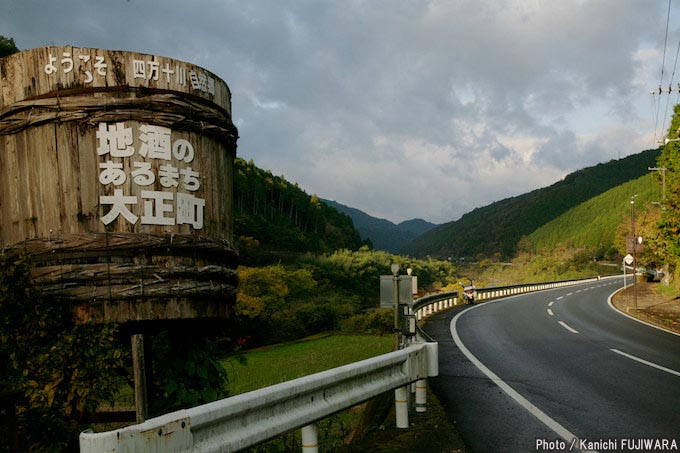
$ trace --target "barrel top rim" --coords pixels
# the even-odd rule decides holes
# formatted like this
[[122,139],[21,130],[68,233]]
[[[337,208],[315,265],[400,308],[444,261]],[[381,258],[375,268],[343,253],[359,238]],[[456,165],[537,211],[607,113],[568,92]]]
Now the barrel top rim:
[[91,47],[87,46],[83,47],[66,43],[65,45],[50,45],[34,47],[29,49],[19,50],[21,51],[0,58],[2,60],[37,51],[48,49],[61,49],[66,48],[93,51],[99,50],[100,51],[121,53],[130,54],[136,54],[144,56],[163,58],[194,66],[207,72],[219,79],[228,86],[225,80],[213,71],[193,62],[179,58],[165,55],[133,50],[117,49],[113,49],[97,47]]

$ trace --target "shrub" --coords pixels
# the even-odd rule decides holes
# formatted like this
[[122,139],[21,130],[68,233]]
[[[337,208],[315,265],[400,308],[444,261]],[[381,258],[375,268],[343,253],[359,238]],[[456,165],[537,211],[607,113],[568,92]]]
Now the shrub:
[[394,328],[394,314],[392,309],[383,308],[352,316],[346,319],[341,322],[341,331],[349,333],[363,333],[384,335],[392,333]]
[[116,339],[117,328],[115,324],[92,325],[73,324],[70,304],[59,304],[44,300],[31,283],[28,264],[23,258],[4,254],[0,258],[0,382],[1,388],[18,393],[16,405],[19,442],[22,449],[55,451],[73,447],[77,440],[77,434],[101,402],[112,400],[124,382],[126,350]]

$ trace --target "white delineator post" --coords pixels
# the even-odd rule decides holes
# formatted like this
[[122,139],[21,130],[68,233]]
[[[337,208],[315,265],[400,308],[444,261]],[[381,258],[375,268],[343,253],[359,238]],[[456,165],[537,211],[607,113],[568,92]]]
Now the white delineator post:
[[305,426],[301,429],[302,445],[302,453],[318,453],[318,433],[317,428],[315,424],[312,424]]
[[396,424],[397,428],[409,428],[408,413],[408,388],[409,387],[406,386],[395,389],[395,402]]
[[422,379],[415,382],[415,389],[416,387],[415,396],[415,404],[416,412],[427,412],[427,399],[426,395],[427,389],[427,380]]

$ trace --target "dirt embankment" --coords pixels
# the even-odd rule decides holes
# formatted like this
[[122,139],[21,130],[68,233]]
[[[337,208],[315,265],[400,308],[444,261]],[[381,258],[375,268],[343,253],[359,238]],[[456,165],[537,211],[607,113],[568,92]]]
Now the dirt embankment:
[[680,298],[672,298],[664,296],[659,290],[661,283],[638,282],[635,289],[632,285],[618,293],[611,299],[614,306],[625,313],[636,317],[642,321],[647,322],[672,331],[680,333]]

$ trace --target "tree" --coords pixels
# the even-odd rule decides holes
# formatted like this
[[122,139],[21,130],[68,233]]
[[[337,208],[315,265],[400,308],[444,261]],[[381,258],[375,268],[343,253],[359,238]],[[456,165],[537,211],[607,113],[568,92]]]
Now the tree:
[[[664,208],[661,214],[661,219],[658,225],[660,239],[661,243],[659,248],[663,250],[663,254],[670,273],[675,273],[680,263],[680,146],[677,141],[670,141],[663,147],[658,162],[659,167],[665,167],[665,179],[666,185],[665,198],[663,202]],[[674,112],[667,139],[674,140],[680,136],[680,105],[675,105]]]
[[0,36],[0,58],[19,52],[19,50],[16,46],[13,38],[7,38],[1,35]]

